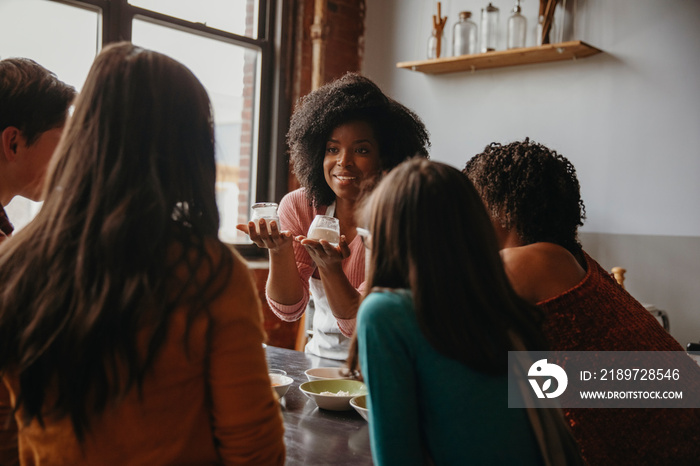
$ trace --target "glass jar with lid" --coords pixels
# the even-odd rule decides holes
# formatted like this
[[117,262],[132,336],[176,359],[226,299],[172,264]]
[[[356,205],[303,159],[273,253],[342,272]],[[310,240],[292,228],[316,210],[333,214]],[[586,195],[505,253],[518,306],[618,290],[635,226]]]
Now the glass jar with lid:
[[470,20],[471,15],[471,11],[463,11],[459,13],[459,21],[453,26],[453,35],[452,48],[453,56],[457,56],[477,53],[477,24]]
[[481,9],[480,41],[480,48],[481,52],[495,51],[497,47],[498,35],[498,31],[499,9],[490,3],[486,7]]
[[520,0],[516,0],[516,4],[512,11],[512,15],[508,18],[507,29],[507,49],[520,48],[525,47],[527,24],[526,18],[522,14],[522,9],[520,5]]

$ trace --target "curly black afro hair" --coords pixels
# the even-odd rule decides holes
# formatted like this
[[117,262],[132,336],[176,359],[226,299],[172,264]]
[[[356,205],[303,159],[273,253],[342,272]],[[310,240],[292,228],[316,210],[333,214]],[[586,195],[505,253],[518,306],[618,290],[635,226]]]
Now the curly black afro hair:
[[582,249],[576,231],[585,218],[585,207],[580,195],[580,188],[573,165],[562,155],[526,138],[523,142],[514,142],[507,145],[492,143],[485,148],[484,152],[475,156],[468,161],[463,171],[476,187],[492,217],[508,230],[514,229],[524,243],[549,242],[557,244],[569,250],[574,256],[579,257]]
[[349,73],[341,78],[319,88],[301,99],[292,116],[287,138],[294,173],[314,206],[330,205],[336,196],[325,180],[323,166],[326,143],[333,130],[340,125],[353,121],[363,121],[370,125],[379,146],[379,155],[382,170],[390,170],[404,160],[417,155],[427,157],[430,144],[428,132],[420,118],[413,112],[384,94],[377,85],[367,78],[354,73]]

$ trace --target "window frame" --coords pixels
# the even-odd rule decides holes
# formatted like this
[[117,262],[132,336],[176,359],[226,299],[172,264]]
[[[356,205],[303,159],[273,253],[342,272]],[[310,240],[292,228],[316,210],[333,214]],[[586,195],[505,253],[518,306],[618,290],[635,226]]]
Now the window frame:
[[[202,23],[193,22],[145,9],[129,4],[127,0],[49,0],[55,2],[99,12],[102,18],[100,49],[109,43],[132,40],[132,23],[135,18],[150,21],[191,33],[260,51],[260,85],[258,106],[256,159],[249,169],[256,175],[251,181],[256,188],[248,193],[251,203],[259,201],[279,201],[288,190],[288,164],[285,138],[291,109],[289,85],[291,67],[290,58],[293,45],[291,40],[292,7],[287,0],[259,0],[257,38],[248,37],[206,26]],[[267,257],[267,251],[253,244],[237,243],[232,245],[247,259],[261,259]]]

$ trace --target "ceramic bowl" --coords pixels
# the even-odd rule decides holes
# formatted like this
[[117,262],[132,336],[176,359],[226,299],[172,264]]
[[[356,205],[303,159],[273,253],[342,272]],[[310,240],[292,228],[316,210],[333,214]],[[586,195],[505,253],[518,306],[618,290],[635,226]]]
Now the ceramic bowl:
[[306,370],[305,373],[309,381],[323,380],[336,379],[350,379],[350,377],[343,374],[348,370],[346,368],[338,367],[318,367]]
[[317,404],[319,408],[336,411],[345,411],[351,409],[350,400],[355,397],[368,394],[364,383],[356,380],[333,379],[335,380],[319,380],[306,382],[300,385],[300,390]]
[[368,395],[362,395],[352,398],[350,401],[350,405],[366,420],[368,420],[367,396]]
[[272,386],[280,398],[284,396],[287,392],[292,384],[293,380],[292,378],[281,374],[270,373],[269,375],[271,382]]

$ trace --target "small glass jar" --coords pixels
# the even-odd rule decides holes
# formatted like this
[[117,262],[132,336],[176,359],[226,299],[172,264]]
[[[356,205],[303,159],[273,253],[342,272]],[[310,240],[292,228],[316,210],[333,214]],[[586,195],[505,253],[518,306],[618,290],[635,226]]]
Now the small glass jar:
[[323,215],[316,215],[310,226],[307,234],[307,238],[311,239],[328,241],[333,247],[337,247],[340,239],[340,229],[339,220],[335,217]]
[[251,208],[251,219],[256,225],[259,233],[260,220],[264,218],[269,233],[270,229],[269,223],[272,221],[276,222],[279,229],[281,229],[278,213],[278,203],[269,202],[254,203]]
[[480,48],[481,52],[495,51],[497,47],[498,31],[499,9],[490,3],[486,7],[481,10],[480,42]]
[[432,59],[439,58],[444,55],[443,51],[444,51],[446,47],[446,43],[443,31],[439,41],[438,40],[437,30],[433,29],[430,36],[428,40],[427,55],[427,59]]
[[469,19],[471,16],[471,12],[467,11],[463,11],[459,13],[459,21],[453,26],[453,35],[452,50],[453,56],[457,56],[477,53],[477,25]]
[[526,18],[522,14],[522,10],[520,4],[520,0],[517,0],[507,24],[507,49],[521,48],[525,46],[527,26]]

